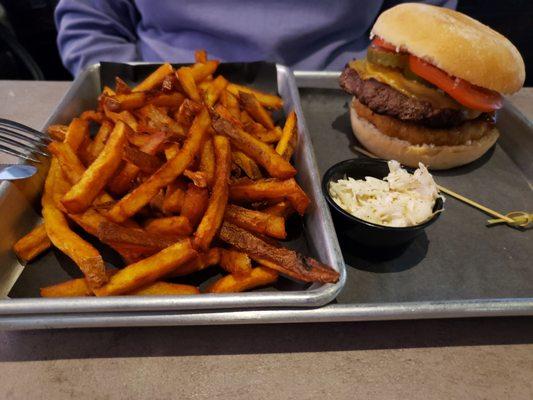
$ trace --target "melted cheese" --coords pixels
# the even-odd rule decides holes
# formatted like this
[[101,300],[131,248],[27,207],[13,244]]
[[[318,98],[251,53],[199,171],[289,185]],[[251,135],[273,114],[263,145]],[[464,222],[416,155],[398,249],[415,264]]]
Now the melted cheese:
[[372,78],[380,82],[390,86],[404,95],[429,102],[436,108],[444,108],[463,109],[461,105],[447,95],[440,91],[426,86],[418,82],[408,79],[399,71],[395,69],[380,66],[369,62],[366,59],[350,61],[349,66],[356,71],[362,79],[368,79]]

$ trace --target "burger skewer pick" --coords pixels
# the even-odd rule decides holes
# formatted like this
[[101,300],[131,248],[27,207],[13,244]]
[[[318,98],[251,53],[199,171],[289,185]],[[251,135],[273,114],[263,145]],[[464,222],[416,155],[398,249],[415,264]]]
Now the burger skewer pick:
[[495,122],[497,110],[503,106],[503,94],[512,94],[522,87],[525,77],[524,62],[519,52],[507,38],[474,19],[453,10],[423,4],[405,3],[389,9],[379,16],[371,32],[372,42],[365,58],[351,61],[340,76],[340,85],[345,91],[354,96],[350,106],[351,121],[355,136],[364,147],[381,158],[397,160],[404,165],[416,167],[420,161],[431,169],[448,169],[469,163],[481,157],[494,145],[499,135]]

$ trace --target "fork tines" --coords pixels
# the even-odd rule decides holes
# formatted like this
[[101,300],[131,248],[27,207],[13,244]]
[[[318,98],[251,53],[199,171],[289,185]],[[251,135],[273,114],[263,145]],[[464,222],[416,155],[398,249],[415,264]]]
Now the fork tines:
[[39,162],[39,160],[31,155],[36,154],[47,157],[46,147],[51,139],[45,134],[32,128],[14,121],[0,118],[0,152],[13,155],[34,162]]

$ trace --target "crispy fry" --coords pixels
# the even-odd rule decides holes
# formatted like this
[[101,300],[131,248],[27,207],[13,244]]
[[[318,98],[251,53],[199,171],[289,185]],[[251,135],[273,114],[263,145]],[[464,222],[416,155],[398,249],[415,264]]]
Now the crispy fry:
[[244,128],[244,126],[241,121],[239,117],[235,117],[229,110],[221,104],[218,104],[215,108],[215,112],[223,118],[227,120],[233,124],[234,125],[240,128]]
[[189,127],[192,123],[197,114],[202,110],[201,104],[195,102],[189,99],[185,99],[179,108],[178,112],[175,115],[176,121],[185,127]]
[[80,116],[80,118],[86,120],[94,122],[100,124],[103,122],[104,118],[104,114],[101,114],[103,113],[92,110],[85,110]]
[[181,210],[181,215],[187,217],[193,227],[196,227],[202,218],[207,208],[209,198],[209,194],[207,188],[200,188],[193,184],[189,184],[186,192]]
[[52,139],[55,140],[63,142],[64,140],[68,130],[68,126],[66,125],[57,124],[55,125],[51,125],[47,128],[47,132]]
[[92,163],[98,156],[103,149],[113,129],[113,124],[108,121],[103,121],[94,139],[90,144],[88,148],[89,161]]
[[252,159],[245,154],[239,151],[232,151],[232,159],[235,164],[251,179],[261,179],[262,175],[260,170],[258,166],[253,159]]
[[293,110],[287,118],[286,122],[284,126],[282,135],[276,147],[276,152],[281,155],[284,159],[289,160],[291,157],[296,147],[297,143],[297,119],[296,114]]
[[199,50],[195,50],[194,54],[196,63],[206,63],[207,61],[207,53],[205,49],[201,49]]
[[263,179],[263,180],[240,182],[230,186],[230,199],[239,202],[254,202],[266,200],[279,201],[284,199],[288,199],[296,211],[301,215],[305,213],[310,201],[306,194],[299,186],[294,179],[290,179],[282,181],[275,179]]
[[[86,280],[83,278],[79,278],[70,280],[46,287],[40,289],[40,295],[43,297],[79,297],[92,296],[93,294],[92,290],[88,286]],[[115,269],[107,269],[106,274],[108,277],[113,275],[117,270]]]
[[180,150],[180,145],[175,142],[171,142],[166,144],[166,146],[164,150],[165,157],[167,161],[173,158],[178,154]]
[[164,113],[160,108],[155,106],[152,104],[148,104],[137,111],[139,115],[143,117],[143,123],[139,129],[147,131],[151,133],[156,133],[161,131],[165,132],[169,132],[177,137],[182,138],[186,136],[185,132],[181,125]]
[[228,222],[224,222],[219,235],[220,239],[233,246],[238,250],[246,253],[253,259],[261,263],[267,262],[267,266],[295,279],[306,282],[312,282],[333,283],[338,281],[340,273],[310,257],[304,256],[292,250],[276,245],[268,243],[251,233]]
[[285,219],[289,217],[295,211],[290,202],[284,200],[262,210],[263,212],[268,214],[285,218]]
[[145,104],[146,98],[146,94],[143,92],[133,92],[126,94],[118,94],[114,96],[105,97],[103,100],[105,107],[114,112],[119,112],[119,111],[136,109],[141,107]]
[[210,121],[207,110],[203,110],[196,118],[189,132],[189,136],[179,153],[167,162],[144,182],[118,202],[108,213],[108,217],[115,222],[121,222],[138,212],[144,206],[157,194],[159,190],[169,184],[181,174],[189,166],[200,149],[201,144]]
[[192,77],[193,77],[194,81],[198,83],[202,81],[215,72],[220,62],[216,60],[209,60],[204,63],[197,63],[190,67]]
[[76,152],[81,145],[89,136],[89,121],[79,118],[74,118],[70,124],[66,133],[64,141],[66,143]]
[[207,175],[202,171],[197,171],[185,170],[183,174],[183,176],[184,176],[191,180],[194,184],[196,186],[203,188],[208,186],[207,183]]
[[262,234],[279,239],[285,239],[287,235],[285,229],[285,222],[284,218],[267,214],[261,211],[251,210],[235,205],[230,204],[226,207],[225,220],[240,227],[256,233]]
[[44,224],[40,224],[16,242],[13,247],[14,252],[21,261],[28,262],[32,260],[46,250],[50,248],[52,244],[48,237]]
[[264,93],[246,86],[238,85],[230,82],[227,86],[227,90],[235,96],[239,96],[239,92],[242,92],[254,95],[261,105],[270,109],[281,109],[283,106],[283,101],[280,97],[273,95]]
[[214,79],[211,85],[207,89],[204,95],[204,101],[207,106],[212,107],[218,100],[221,94],[224,90],[228,83],[228,81],[221,75]]
[[165,235],[187,236],[192,233],[192,228],[190,222],[187,217],[181,216],[173,216],[171,217],[166,217],[160,218],[150,219],[145,222],[144,227],[148,232],[157,233]]
[[212,188],[215,174],[215,155],[213,141],[210,137],[205,142],[201,152],[199,170],[205,174],[208,186]]
[[112,96],[116,95],[116,92],[108,86],[104,86],[101,94],[105,96]]
[[[43,288],[40,291],[42,297],[82,297],[91,296],[92,292],[87,285],[85,279],[80,278],[71,280]],[[170,283],[158,281],[147,286],[125,294],[128,295],[175,295],[198,294],[199,290],[194,286]],[[109,277],[111,276],[119,270],[114,269],[110,269],[106,271]]]
[[180,239],[178,235],[167,233],[169,232],[162,233],[156,230],[150,230],[137,228],[127,227],[112,223],[104,219],[104,221],[100,222],[97,229],[96,235],[103,243],[117,243],[141,246],[157,250],[161,250],[173,244]]
[[147,91],[153,89],[158,85],[163,82],[166,76],[173,73],[173,68],[169,63],[165,63],[152,73],[133,89],[133,92],[138,92]]
[[126,110],[119,113],[116,113],[104,107],[104,112],[107,118],[108,118],[116,124],[120,121],[124,122],[126,124],[135,132],[139,132],[139,127],[138,123],[136,119],[131,112]]
[[272,177],[281,178],[290,178],[296,174],[296,170],[289,162],[285,160],[269,146],[241,129],[232,125],[230,122],[215,114],[212,125],[216,132],[228,136],[232,144],[244,153],[251,157],[255,161],[266,169]]
[[185,97],[180,93],[176,92],[168,94],[164,93],[159,93],[154,96],[150,98],[149,102],[155,106],[167,107],[174,108],[179,108],[185,99]]
[[243,109],[240,113],[240,117],[241,125],[245,126],[252,125],[257,125],[258,128],[265,129],[263,126],[255,122],[248,113],[244,110]]
[[215,247],[210,249],[205,253],[198,253],[196,257],[184,264],[180,266],[167,275],[168,278],[183,276],[198,272],[208,267],[213,266],[219,264],[221,256],[221,249]]
[[153,173],[162,166],[163,162],[157,157],[132,146],[125,146],[124,148],[123,159],[137,166],[141,171],[149,174]]
[[[220,101],[221,105],[227,109],[233,118],[239,120],[240,115],[240,111],[238,99],[231,93],[227,89],[221,92]],[[224,116],[224,118],[229,119]]]
[[[129,189],[132,183],[142,169],[133,163],[129,162],[114,176],[109,184],[109,187],[112,192],[119,195],[126,193]],[[146,135],[147,137],[144,143],[140,146],[140,150],[145,153],[151,155],[157,152],[167,138],[167,134],[163,132],[158,132],[151,135]]]
[[262,125],[269,130],[274,129],[274,124],[273,120],[271,116],[264,108],[259,102],[254,95],[244,92],[239,92],[239,102],[243,108],[254,120]]
[[85,172],[81,178],[70,190],[63,198],[62,203],[69,212],[78,213],[87,209],[99,194],[118,167],[121,160],[121,154],[127,139],[126,137],[128,128],[123,122],[117,123],[104,148],[97,158]]
[[[64,174],[72,185],[74,185],[79,182],[86,170],[81,162],[72,149],[67,144],[59,142],[51,142],[48,147],[48,149],[57,159]],[[105,192],[102,191],[94,201],[95,205],[99,205],[105,203],[114,202],[113,198]]]
[[175,91],[180,91],[181,89],[179,82],[175,74],[170,74],[165,77],[161,85],[161,90],[163,93],[167,93]]
[[58,161],[54,158],[51,163],[42,199],[43,213],[44,222],[47,234],[52,243],[75,262],[84,274],[91,289],[94,289],[103,285],[107,281],[103,259],[95,248],[82,239],[69,228],[68,223],[64,215],[57,207],[54,199],[55,195],[56,179],[62,179],[61,174],[61,170]]
[[177,213],[181,212],[182,207],[185,197],[185,191],[183,187],[181,182],[173,182],[167,186],[165,195],[162,206],[162,211],[166,214]]
[[153,296],[167,296],[186,295],[190,295],[199,294],[200,292],[198,288],[194,286],[190,285],[171,283],[159,281],[160,282],[155,282],[145,287],[126,293],[128,295]]
[[127,94],[132,92],[132,91],[128,84],[123,80],[119,77],[115,77],[115,90],[116,94]]
[[226,205],[228,198],[228,184],[231,167],[231,151],[229,141],[225,136],[214,136],[214,142],[215,156],[216,162],[215,179],[212,192],[209,200],[207,209],[194,235],[194,244],[196,248],[206,251],[209,247],[211,242],[218,231],[222,222]]
[[252,289],[257,287],[264,286],[274,283],[278,277],[278,273],[270,268],[262,267],[256,267],[251,270],[249,274],[240,276],[232,274],[223,277],[218,280],[207,289],[207,293],[224,293],[241,292]]
[[175,269],[195,257],[197,253],[193,248],[189,239],[184,239],[174,244],[147,258],[123,268],[111,277],[106,285],[94,290],[96,296],[105,296],[116,295],[130,292],[154,282],[168,274]]
[[265,143],[271,144],[276,143],[280,140],[282,136],[282,132],[281,128],[277,127],[269,131],[260,125],[254,122],[253,124],[247,124],[244,128],[246,131],[251,132],[254,137]]
[[190,67],[182,67],[177,70],[176,75],[184,91],[189,98],[197,102],[201,101],[200,95],[198,91],[192,71]]
[[245,253],[234,250],[222,249],[221,248],[220,266],[227,272],[236,276],[242,276],[250,274],[252,269],[252,265],[250,257]]

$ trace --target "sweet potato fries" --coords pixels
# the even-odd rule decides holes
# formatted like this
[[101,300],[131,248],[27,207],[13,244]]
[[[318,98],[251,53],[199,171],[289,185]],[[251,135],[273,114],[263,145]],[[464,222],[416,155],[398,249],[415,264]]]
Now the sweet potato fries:
[[[303,216],[310,200],[294,178],[297,172],[290,160],[297,146],[298,128],[296,113],[290,112],[284,126],[277,126],[273,111],[283,108],[282,98],[230,82],[216,72],[219,62],[207,59],[206,51],[195,52],[195,64],[174,69],[171,64],[163,64],[141,82],[131,87],[117,76],[115,89],[104,87],[95,110],[87,110],[67,125],[54,125],[49,128],[51,161],[42,199],[44,222],[14,244],[14,252],[27,263],[52,246],[57,247],[77,264],[84,277],[43,288],[40,295],[47,297],[134,295],[179,295],[200,293],[197,287],[169,281],[218,265],[225,275],[208,286],[207,293],[243,291],[274,283],[280,274],[303,282],[336,282],[340,276],[335,270],[311,258],[285,248],[276,241],[286,239],[285,221],[294,211]],[[99,250],[77,233],[75,224],[118,253],[126,265],[120,269],[107,269]]]

